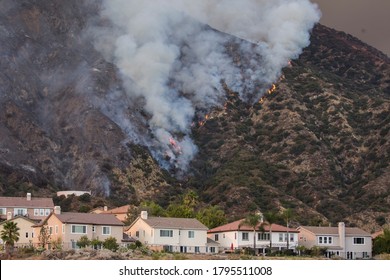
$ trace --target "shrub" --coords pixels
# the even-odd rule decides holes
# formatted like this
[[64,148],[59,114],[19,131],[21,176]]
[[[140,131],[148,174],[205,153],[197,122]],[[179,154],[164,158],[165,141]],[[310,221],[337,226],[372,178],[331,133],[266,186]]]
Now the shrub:
[[106,239],[103,243],[103,247],[106,249],[110,250],[114,252],[118,250],[119,246],[115,237],[110,237]]
[[84,236],[80,237],[80,238],[76,243],[77,246],[81,248],[84,248],[90,245],[91,243],[91,242],[85,234]]

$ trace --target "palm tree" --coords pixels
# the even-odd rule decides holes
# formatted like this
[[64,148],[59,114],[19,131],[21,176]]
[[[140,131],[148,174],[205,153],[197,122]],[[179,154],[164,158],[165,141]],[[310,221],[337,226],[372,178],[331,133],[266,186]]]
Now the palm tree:
[[272,226],[278,219],[278,215],[274,212],[269,211],[264,214],[264,217],[266,221],[269,226],[269,230],[270,246],[270,253],[272,250]]
[[255,214],[249,214],[244,220],[240,222],[239,227],[239,229],[244,225],[250,226],[253,230],[253,252],[255,255],[256,251],[256,229],[260,229],[262,226],[260,223],[260,216]]
[[293,214],[292,210],[288,208],[283,211],[282,216],[285,220],[286,221],[287,233],[287,251],[289,248],[289,222],[293,216]]
[[2,230],[0,234],[1,239],[4,241],[7,254],[10,256],[13,249],[14,245],[19,239],[19,231],[20,229],[15,222],[11,221],[6,221],[8,222],[5,222]]

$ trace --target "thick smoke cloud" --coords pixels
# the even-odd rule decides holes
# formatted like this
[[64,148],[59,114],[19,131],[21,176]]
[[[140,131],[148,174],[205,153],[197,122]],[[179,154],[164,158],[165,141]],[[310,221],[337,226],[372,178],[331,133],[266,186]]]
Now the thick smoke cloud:
[[[320,17],[319,9],[307,0],[176,0],[104,0],[101,17],[109,21],[108,25],[94,29],[95,46],[107,59],[118,67],[122,76],[128,100],[140,102],[147,115],[147,123],[150,137],[136,137],[138,142],[144,142],[159,162],[166,167],[173,166],[184,171],[198,150],[190,137],[192,124],[197,112],[206,112],[213,107],[223,104],[225,95],[220,81],[239,93],[242,98],[248,101],[260,98],[262,92],[256,91],[254,85],[259,84],[268,85],[277,79],[281,70],[291,59],[296,58],[309,43],[309,32]],[[245,66],[235,63],[227,51],[227,46],[233,41],[239,45],[239,52],[251,58]],[[116,121],[123,125],[127,121]]]

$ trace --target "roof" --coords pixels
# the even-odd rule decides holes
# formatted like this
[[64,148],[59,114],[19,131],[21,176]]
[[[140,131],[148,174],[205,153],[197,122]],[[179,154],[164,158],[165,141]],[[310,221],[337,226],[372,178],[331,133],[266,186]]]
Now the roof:
[[0,225],[10,221],[14,221],[18,219],[23,219],[34,224],[37,224],[41,221],[39,220],[34,220],[24,216],[15,216],[14,218],[7,220],[1,222]]
[[[253,228],[247,225],[239,225],[246,219],[241,219],[228,224],[223,225],[209,230],[208,233],[217,233],[221,232],[238,231],[253,231]],[[276,224],[272,224],[271,227],[272,232],[285,232],[298,233],[297,229],[289,228]],[[270,230],[270,226],[266,224],[263,224],[263,228],[266,233]],[[260,226],[260,222],[258,225]],[[256,230],[259,231],[261,230]]]
[[208,230],[208,228],[196,219],[192,218],[177,218],[157,217],[149,217],[145,219],[138,218],[142,220],[151,227],[154,228],[160,228],[179,229],[183,229],[204,230]]
[[81,213],[65,212],[60,214],[56,214],[52,213],[52,215],[53,215],[59,219],[62,223],[71,224],[85,224],[102,225],[123,226],[123,223],[114,216],[116,215],[109,215],[111,214],[103,215],[92,213]]
[[218,246],[221,244],[217,242],[210,238],[207,238],[207,245],[211,246],[215,245],[213,246]]
[[101,212],[101,214],[122,214],[127,213],[130,207],[130,205],[126,205],[119,207],[111,209],[111,210]]
[[383,234],[384,232],[384,230],[383,230],[376,232],[371,235],[372,239],[374,239]]
[[34,208],[53,208],[54,204],[52,198],[44,198],[32,197],[31,200],[27,200],[26,197],[0,197],[0,207],[13,207]]
[[[338,227],[324,227],[306,226],[302,226],[298,228],[301,228],[311,232],[316,235],[325,235],[323,234],[332,235],[337,235],[339,234]],[[355,228],[347,227],[346,226],[345,231],[346,236],[350,235],[357,236],[372,236],[369,233],[359,228]]]

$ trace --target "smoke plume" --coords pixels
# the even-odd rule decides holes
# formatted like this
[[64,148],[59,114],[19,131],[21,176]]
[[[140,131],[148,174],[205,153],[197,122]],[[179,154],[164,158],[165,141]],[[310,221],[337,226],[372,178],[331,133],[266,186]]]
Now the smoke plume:
[[[207,112],[213,107],[223,104],[225,97],[221,84],[221,80],[230,88],[239,93],[240,97],[248,102],[259,99],[263,93],[256,85],[263,85],[263,89],[279,77],[281,69],[292,59],[297,58],[303,48],[309,45],[310,31],[321,16],[318,8],[308,0],[164,0],[103,0],[101,16],[105,24],[93,30],[95,37],[94,44],[96,49],[102,53],[107,60],[115,64],[120,71],[126,94],[125,102],[138,102],[147,116],[148,136],[137,136],[137,141],[147,145],[154,156],[164,167],[175,167],[184,172],[198,150],[191,138],[191,125],[199,112]],[[248,57],[246,64],[234,62],[227,49],[232,42],[238,46],[238,50],[244,57]],[[119,125],[130,127],[129,121],[119,120],[118,116],[124,117],[126,113],[115,113]],[[130,129],[129,135],[134,135],[134,130]]]

